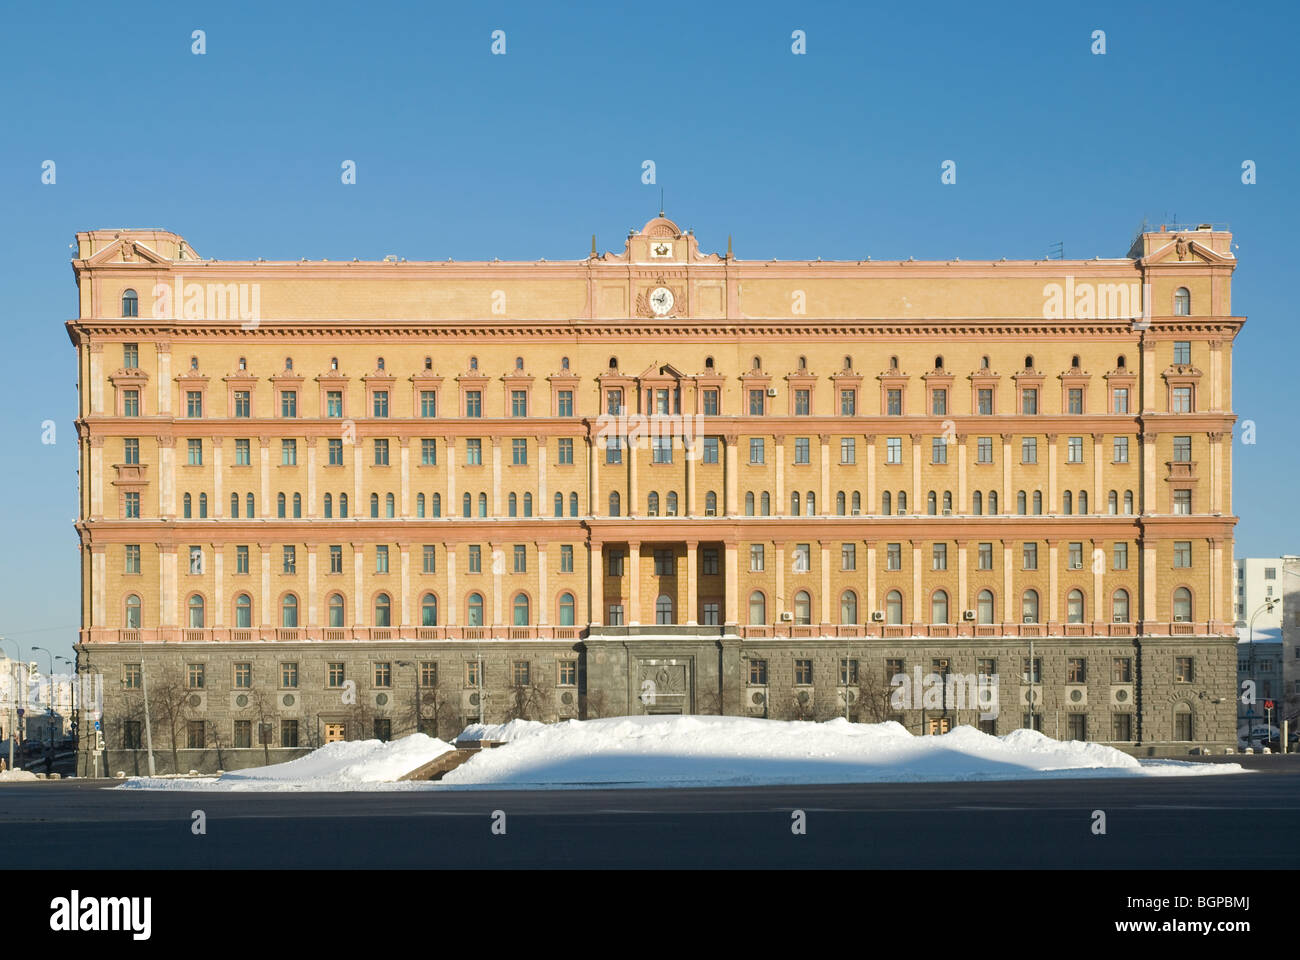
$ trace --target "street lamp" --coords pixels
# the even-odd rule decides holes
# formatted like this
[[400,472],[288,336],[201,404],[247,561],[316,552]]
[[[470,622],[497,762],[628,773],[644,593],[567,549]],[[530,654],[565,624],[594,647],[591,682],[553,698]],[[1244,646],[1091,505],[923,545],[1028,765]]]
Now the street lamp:
[[76,703],[76,677],[75,664],[69,658],[58,656],[57,660],[67,665],[69,669],[70,687],[70,700],[69,709],[70,713],[69,730],[74,738],[79,734],[79,726],[77,722]]
[[14,749],[16,734],[17,715],[16,711],[18,700],[17,664],[21,659],[21,648],[16,640],[0,637],[0,643],[9,642],[14,643],[16,655],[12,661],[11,676],[13,687],[11,694],[9,714],[9,756],[8,765],[9,769],[13,769],[14,763]]
[[52,669],[53,655],[48,649],[34,645],[31,650],[40,650],[47,654],[47,676],[49,680],[49,697],[47,701],[47,732],[49,740],[49,749],[52,753],[53,747],[53,673]]
[[[1249,637],[1250,655],[1249,668],[1251,681],[1255,689],[1251,691],[1253,696],[1258,689],[1258,685],[1255,667],[1256,648],[1253,633],[1255,619],[1260,613],[1266,611],[1272,613],[1278,598],[1269,598],[1252,613],[1249,622]],[[1247,741],[1249,743],[1252,730],[1254,715],[1254,705],[1257,697],[1254,697],[1251,702],[1249,711],[1247,715],[1248,722]],[[1268,737],[1271,739],[1271,729]]]

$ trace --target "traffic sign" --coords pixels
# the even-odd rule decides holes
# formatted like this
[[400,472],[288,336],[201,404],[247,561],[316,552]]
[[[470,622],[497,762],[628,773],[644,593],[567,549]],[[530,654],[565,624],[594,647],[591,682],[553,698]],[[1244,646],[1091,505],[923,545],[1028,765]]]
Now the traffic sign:
[[94,729],[97,731],[101,729],[101,722],[97,718],[94,722]]
[[1270,710],[1274,709],[1274,700],[1266,700],[1264,705],[1266,709]]

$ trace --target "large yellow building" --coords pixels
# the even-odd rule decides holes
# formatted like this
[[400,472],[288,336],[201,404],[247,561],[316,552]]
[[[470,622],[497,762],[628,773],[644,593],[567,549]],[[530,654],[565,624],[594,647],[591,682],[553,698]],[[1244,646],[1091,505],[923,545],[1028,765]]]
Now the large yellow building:
[[[1230,311],[1231,235],[1207,226],[1139,234],[1127,257],[1078,261],[751,261],[700,252],[695,237],[661,215],[628,235],[623,251],[555,262],[225,261],[201,259],[181,236],[156,229],[78,233],[79,316],[67,325],[78,354],[82,572],[81,670],[105,674],[107,758],[114,769],[139,768],[142,683],[150,684],[154,746],[182,767],[235,766],[338,737],[387,736],[418,726],[450,737],[465,720],[687,711],[812,718],[898,719],[920,734],[972,722],[999,734],[1031,722],[1050,735],[1107,741],[1148,754],[1235,742],[1231,471],[1231,344],[1243,321]],[[889,702],[889,677],[918,674],[1001,677],[994,704]]]

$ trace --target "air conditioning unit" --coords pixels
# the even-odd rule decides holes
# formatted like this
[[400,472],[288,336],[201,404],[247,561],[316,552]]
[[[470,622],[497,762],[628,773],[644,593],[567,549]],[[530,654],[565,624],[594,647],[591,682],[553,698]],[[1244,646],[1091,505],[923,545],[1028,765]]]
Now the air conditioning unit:
[[767,397],[777,397],[777,392],[776,388],[767,388]]
[[781,621],[785,622],[789,622],[793,621],[793,613],[789,611],[783,611],[780,616]]
[[855,508],[850,512],[854,516],[858,516],[862,513],[860,509]]
[[1186,622],[1187,618],[1182,616],[1174,616],[1174,622]]
[[1031,624],[1036,623],[1035,618],[1030,616],[1024,616],[1021,621],[1025,624]]
[[897,511],[897,516],[903,516],[907,515],[906,508],[900,507]]
[[1127,622],[1124,617],[1117,615],[1113,617],[1113,623],[1123,623]]
[[944,516],[951,516],[952,512],[951,508],[944,508],[942,512]]
[[962,617],[964,621],[976,621],[976,611],[968,609],[963,611]]
[[884,612],[878,610],[872,612],[871,616],[872,622],[883,622],[885,618]]

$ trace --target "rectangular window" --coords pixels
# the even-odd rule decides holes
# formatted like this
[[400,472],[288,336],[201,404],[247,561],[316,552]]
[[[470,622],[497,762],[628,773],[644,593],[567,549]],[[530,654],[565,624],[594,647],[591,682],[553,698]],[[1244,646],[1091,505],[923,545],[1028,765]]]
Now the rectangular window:
[[187,459],[188,465],[202,465],[203,461],[203,448],[201,439],[187,439]]
[[1192,565],[1192,546],[1190,541],[1174,541],[1174,568],[1190,568]]
[[138,417],[140,414],[139,399],[139,393],[138,389],[127,389],[123,391],[123,415],[126,417]]
[[1175,436],[1173,439],[1173,460],[1176,462],[1190,462],[1192,454],[1191,436]]
[[624,575],[624,555],[622,551],[617,549],[609,551],[608,558],[608,576],[613,577],[620,577]]
[[569,390],[562,390],[557,392],[557,416],[564,417],[573,417],[573,391]]
[[136,544],[127,544],[124,546],[125,554],[125,573],[132,574],[139,574],[141,571],[141,559],[140,545]]
[[327,665],[327,687],[332,688],[338,688],[342,687],[345,681],[345,666],[343,662],[329,662]]
[[1192,491],[1189,489],[1178,489],[1173,491],[1173,513],[1176,515],[1190,515],[1192,512]]
[[811,659],[796,659],[794,662],[794,685],[807,686],[813,684],[813,664]]
[[1087,682],[1086,677],[1086,658],[1067,658],[1067,673],[1066,682],[1070,684],[1083,684]]
[[297,662],[282,662],[280,665],[281,669],[280,684],[281,688],[290,689],[298,688],[298,683],[299,667]]
[[842,543],[841,550],[841,569],[845,571],[851,571],[856,569],[856,543]]
[[192,720],[187,722],[187,749],[203,749],[205,746],[205,722],[202,720]]
[[466,408],[465,413],[465,417],[478,418],[482,416],[482,402],[481,391],[474,390],[466,391],[465,398],[465,402]]
[[1026,657],[1022,657],[1021,683],[1028,683],[1041,684],[1042,680],[1042,667],[1041,658],[1037,657],[1033,658],[1033,671],[1031,677],[1030,668],[1030,658]]
[[947,445],[945,437],[932,437],[932,464],[947,464]]
[[607,464],[622,464],[622,437],[618,435],[611,435],[606,437],[605,459]]
[[978,544],[977,561],[977,568],[980,570],[993,570],[993,548],[991,542],[983,542]]
[[886,390],[886,413],[890,416],[902,416],[902,389],[892,388]]
[[142,665],[138,663],[128,663],[123,665],[123,687],[127,689],[141,689],[141,673]]
[[469,573],[481,573],[481,546],[477,544],[469,545],[467,561]]
[[840,412],[841,416],[852,416],[856,414],[856,390],[850,389],[844,389],[840,391]]
[[140,516],[140,496],[139,492],[125,492],[123,495],[123,509],[124,517],[130,519],[138,519]]
[[374,687],[390,688],[392,685],[392,667],[391,662],[374,662]]
[[563,465],[572,465],[574,462],[574,442],[572,438],[558,438],[558,464]]
[[512,678],[514,686],[527,686],[530,682],[530,662],[525,660],[517,660],[512,662]]
[[804,543],[800,543],[795,545],[792,555],[793,559],[793,565],[792,569],[794,573],[807,572],[811,570],[811,565],[810,561],[811,557],[810,544]]
[[703,391],[703,413],[707,416],[716,416],[719,412],[719,391],[715,389],[707,389]]
[[420,391],[420,416],[423,418],[433,418],[437,416],[437,395],[436,391],[429,390],[425,391]]
[[1037,437],[1022,437],[1022,463],[1027,464],[1037,464]]
[[1026,570],[1035,570],[1038,568],[1037,561],[1037,543],[1023,543],[1022,553],[1023,563],[1022,568]]
[[202,411],[202,400],[203,396],[201,391],[186,391],[186,401],[187,417],[194,418],[201,418],[203,414]]
[[1190,341],[1174,341],[1174,354],[1173,363],[1176,365],[1190,365],[1191,361],[1190,354]]
[[977,391],[977,412],[981,415],[991,415],[993,412],[993,390],[990,388],[979,388]]
[[765,568],[765,556],[763,544],[751,544],[750,551],[750,572],[762,572]]
[[855,438],[851,437],[842,437],[840,440],[840,464],[856,464],[856,447]]
[[236,545],[235,552],[236,567],[235,572],[238,574],[249,574],[249,547],[246,545]]
[[901,570],[901,543],[888,543],[886,546],[886,569],[893,571]]
[[657,576],[675,576],[675,571],[674,557],[671,550],[654,550],[654,574]]
[[1067,447],[1067,462],[1072,463],[1083,463],[1083,437],[1072,436],[1068,438]]
[[527,406],[528,396],[527,391],[521,390],[511,390],[511,416],[517,418],[527,417]]
[[1067,413],[1076,415],[1083,413],[1083,390],[1080,388],[1069,388],[1067,392]]
[[619,389],[606,390],[606,412],[610,415],[618,415],[622,413],[623,403],[623,391]]
[[1132,741],[1132,713],[1117,713],[1112,715],[1112,728],[1111,741],[1116,742]]
[[752,389],[748,391],[749,397],[749,415],[754,416],[764,416],[764,390],[760,389]]
[[203,574],[203,548],[200,546],[193,545],[189,547],[189,573],[199,575]]
[[1175,387],[1172,392],[1173,396],[1172,398],[1173,402],[1172,412],[1181,413],[1187,413],[1192,412],[1193,408],[1192,399],[1192,387]]
[[236,662],[232,665],[233,671],[233,686],[237,689],[251,689],[252,669],[251,662]]
[[751,659],[749,662],[749,677],[748,681],[749,685],[763,686],[767,685],[768,681],[767,676],[767,660]]
[[749,447],[750,455],[749,460],[750,464],[756,464],[760,465],[765,463],[765,450],[764,439],[760,437],[751,437],[749,441]]
[[613,626],[620,626],[624,625],[624,609],[622,604],[609,604],[607,610],[607,617],[608,625]]
[[294,574],[296,571],[296,547],[293,545],[285,545],[282,549],[282,572],[285,574]]
[[709,576],[718,575],[719,571],[719,555],[717,549],[711,548],[705,548],[700,551],[701,561],[701,571],[702,575]]
[[1119,684],[1132,682],[1132,658],[1128,657],[1113,657],[1112,662],[1111,683]]
[[795,415],[806,416],[810,414],[810,391],[806,389],[797,389],[795,392]]
[[192,663],[187,665],[187,687],[192,690],[203,689],[205,685],[205,669],[204,664],[198,663]]
[[137,369],[139,366],[139,355],[138,344],[132,343],[123,343],[123,366],[128,369]]
[[281,408],[281,418],[296,418],[297,414],[297,391],[285,390],[280,392]]
[[1082,569],[1083,565],[1083,544],[1080,542],[1070,542],[1068,545],[1068,568],[1074,570]]
[[299,728],[297,720],[281,719],[281,746],[287,748],[297,748],[299,745]]
[[703,441],[701,461],[706,464],[715,464],[719,463],[719,443],[717,437],[704,437]]
[[803,437],[795,438],[795,457],[794,462],[797,464],[810,464],[810,445],[809,438]]
[[343,571],[343,558],[341,545],[331,545],[329,549],[330,567],[329,572],[332,574],[341,574]]
[[652,462],[656,464],[670,464],[673,462],[672,457],[672,436],[656,436],[651,438],[652,448]]
[[482,465],[482,442],[480,438],[466,438],[466,465]]
[[1128,570],[1128,546],[1127,542],[1118,542],[1113,545],[1113,561],[1112,566],[1114,570]]
[[513,545],[513,573],[525,573],[527,570],[527,560],[526,545]]
[[1117,436],[1113,438],[1113,461],[1116,463],[1125,463],[1129,462],[1129,445],[1127,436]]
[[512,438],[511,444],[512,454],[512,464],[516,466],[527,465],[528,461],[527,438]]
[[572,545],[568,544],[563,544],[560,548],[560,573],[572,573],[574,569],[574,550]]
[[389,553],[387,545],[381,544],[376,546],[376,557],[375,572],[381,574],[389,572]]
[[937,543],[932,545],[932,570],[941,571],[947,569],[947,543]]
[[295,466],[297,464],[296,457],[296,440],[292,439],[282,439],[281,443],[282,451],[281,465]]
[[977,440],[977,463],[993,463],[993,446],[991,437],[979,437]]
[[886,439],[886,464],[902,464],[901,445],[901,437],[890,437]]
[[1194,680],[1194,657],[1177,657],[1175,660],[1175,682],[1182,683],[1192,683]]
[[557,660],[557,686],[577,686],[577,660]]
[[385,418],[389,416],[389,395],[387,390],[374,390],[372,397],[372,415],[376,418]]
[[1113,413],[1120,414],[1127,414],[1129,411],[1129,389],[1116,387],[1113,392]]
[[1037,388],[1023,388],[1021,392],[1022,400],[1022,415],[1036,415],[1038,411],[1038,392]]
[[931,412],[933,416],[946,416],[947,412],[947,389],[937,388],[931,391]]
[[432,438],[421,438],[421,464],[428,466],[436,466],[437,462],[437,457],[436,440]]
[[374,465],[379,466],[385,466],[389,465],[389,441],[384,438],[378,438],[374,440]]
[[855,685],[859,682],[858,660],[854,658],[840,658],[840,678],[839,683],[846,686]]
[[326,418],[341,418],[343,415],[343,391],[335,390],[326,391]]
[[432,544],[424,544],[422,547],[422,572],[425,574],[432,574],[436,573],[436,547]]
[[251,415],[251,400],[250,391],[234,391],[234,416],[237,418],[249,418]]
[[235,465],[240,466],[247,466],[251,465],[251,440],[243,438],[237,438],[235,441]]

